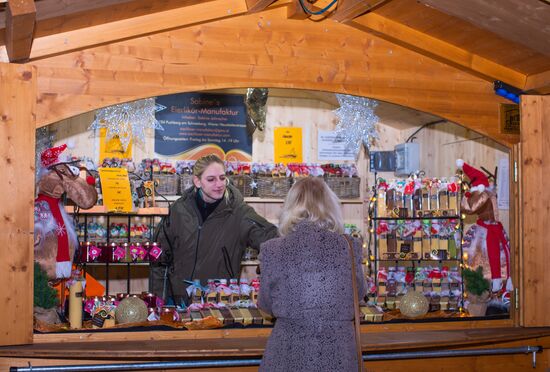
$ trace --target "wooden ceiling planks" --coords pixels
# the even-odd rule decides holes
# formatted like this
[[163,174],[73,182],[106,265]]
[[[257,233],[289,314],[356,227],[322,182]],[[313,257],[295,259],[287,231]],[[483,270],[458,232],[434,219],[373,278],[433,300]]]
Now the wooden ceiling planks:
[[[63,0],[37,0],[37,22],[35,32],[35,40],[30,56],[31,60],[118,41],[201,23],[206,24],[214,20],[238,16],[248,13],[252,8],[288,6],[288,17],[311,22],[297,0],[279,0],[275,1],[251,0],[168,0],[152,2],[145,0],[99,0],[95,2],[75,0],[68,3]],[[524,46],[503,38],[460,19],[446,14],[413,0],[383,0],[373,1],[339,0],[338,8],[356,12],[348,14],[347,19],[373,5],[371,13],[355,19],[354,23],[361,19],[364,24],[359,27],[364,31],[371,32],[417,52],[472,73],[489,81],[500,80],[524,89],[527,76],[542,74],[550,70],[550,58]],[[330,4],[329,0],[320,0],[314,4],[307,4],[313,11]],[[8,61],[5,48],[0,46],[0,60]],[[550,88],[546,85],[529,88],[540,93]],[[329,16],[339,12],[337,8],[327,12]],[[323,16],[315,16],[313,21],[319,21]],[[0,45],[4,41],[0,33]]]
[[36,9],[34,0],[17,0],[8,3],[6,15],[5,40],[7,54],[10,62],[27,60],[30,56],[34,27],[36,16]]
[[435,59],[442,62],[459,68],[489,81],[500,80],[515,86],[523,87],[525,83],[525,75],[461,48],[455,46],[442,40],[421,32],[373,12],[357,18],[350,25],[374,34],[391,42]]
[[321,90],[366,96],[428,112],[465,125],[504,144],[513,143],[518,137],[500,134],[498,128],[498,105],[502,100],[494,95],[490,84],[458,70],[373,36],[365,36],[364,32],[336,22],[328,25],[317,22],[298,22],[287,19],[286,8],[277,7],[260,13],[231,18],[156,34],[151,36],[131,39],[83,51],[68,53],[35,61],[38,68],[38,103],[37,124],[41,126],[100,107],[141,98],[186,91],[240,87],[273,87]]
[[550,57],[550,5],[537,0],[463,0],[459,1],[453,0],[419,0],[428,5],[445,13],[464,20],[498,35],[504,38],[526,46],[540,53]]
[[[527,75],[534,74],[550,70],[550,58],[536,51],[487,31],[468,22],[446,14],[413,0],[393,0],[375,11],[375,13],[457,47]],[[514,23],[509,25],[512,29]]]

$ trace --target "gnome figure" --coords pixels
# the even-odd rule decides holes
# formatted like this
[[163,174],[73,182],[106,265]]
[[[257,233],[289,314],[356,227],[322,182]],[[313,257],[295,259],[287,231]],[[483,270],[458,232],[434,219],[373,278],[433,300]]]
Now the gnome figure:
[[469,228],[464,237],[464,250],[468,255],[467,264],[474,268],[481,265],[486,273],[489,266],[493,292],[499,292],[502,288],[502,278],[506,279],[505,291],[511,291],[513,286],[510,274],[510,255],[509,242],[506,232],[498,218],[498,210],[495,189],[489,185],[488,177],[481,171],[465,163],[462,159],[457,159],[456,164],[470,180],[471,184],[470,190],[466,192],[461,202],[461,211],[466,214],[479,216],[476,223]]
[[49,280],[69,278],[71,273],[73,255],[78,242],[75,230],[71,220],[65,211],[61,199],[64,193],[81,208],[87,209],[95,205],[98,196],[94,185],[95,181],[90,175],[86,180],[80,177],[81,169],[61,160],[60,156],[67,146],[63,145],[45,150],[41,155],[41,173],[38,183],[38,194],[34,204],[34,219],[35,223],[34,236],[34,248],[35,260],[46,273]]

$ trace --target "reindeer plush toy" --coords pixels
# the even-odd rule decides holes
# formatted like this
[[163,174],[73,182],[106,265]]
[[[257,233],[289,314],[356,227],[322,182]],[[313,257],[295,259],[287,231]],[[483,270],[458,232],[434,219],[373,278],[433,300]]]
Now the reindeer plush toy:
[[38,182],[38,194],[34,206],[34,218],[35,222],[34,235],[34,253],[35,259],[46,273],[50,280],[69,278],[71,273],[73,255],[78,244],[76,233],[72,221],[66,213],[60,199],[64,193],[80,208],[87,209],[95,205],[98,196],[94,184],[93,177],[89,176],[86,180],[80,177],[80,168],[74,166],[69,162],[61,162],[58,157],[67,147],[64,143],[63,145],[45,150],[41,155],[41,163],[43,170]]
[[458,159],[456,163],[458,168],[463,170],[465,175],[470,179],[471,185],[470,190],[466,192],[461,202],[461,211],[466,214],[479,216],[476,223],[469,228],[464,237],[464,250],[468,255],[468,265],[473,267],[482,266],[485,273],[488,265],[490,272],[493,292],[498,292],[502,289],[502,277],[506,279],[505,290],[509,292],[513,289],[510,273],[510,255],[509,242],[506,232],[498,219],[498,211],[496,195],[489,183],[488,177],[481,171],[465,163],[462,159]]

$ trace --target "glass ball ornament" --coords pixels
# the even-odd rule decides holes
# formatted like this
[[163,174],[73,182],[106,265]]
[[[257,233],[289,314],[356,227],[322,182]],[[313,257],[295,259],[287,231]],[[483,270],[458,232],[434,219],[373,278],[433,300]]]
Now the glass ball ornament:
[[401,313],[405,316],[410,318],[414,318],[425,315],[429,309],[429,303],[424,294],[414,291],[409,291],[401,299],[399,308]]
[[115,319],[118,324],[137,322],[142,322],[147,320],[148,312],[147,306],[144,301],[137,297],[129,297],[122,300],[119,304],[115,311]]

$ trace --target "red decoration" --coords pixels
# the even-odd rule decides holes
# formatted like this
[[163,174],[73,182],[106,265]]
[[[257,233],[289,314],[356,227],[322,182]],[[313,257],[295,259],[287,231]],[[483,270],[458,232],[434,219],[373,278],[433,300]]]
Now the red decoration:
[[58,163],[59,163],[59,156],[67,147],[66,143],[56,147],[49,148],[42,152],[41,157],[41,162],[43,167],[47,168]]

